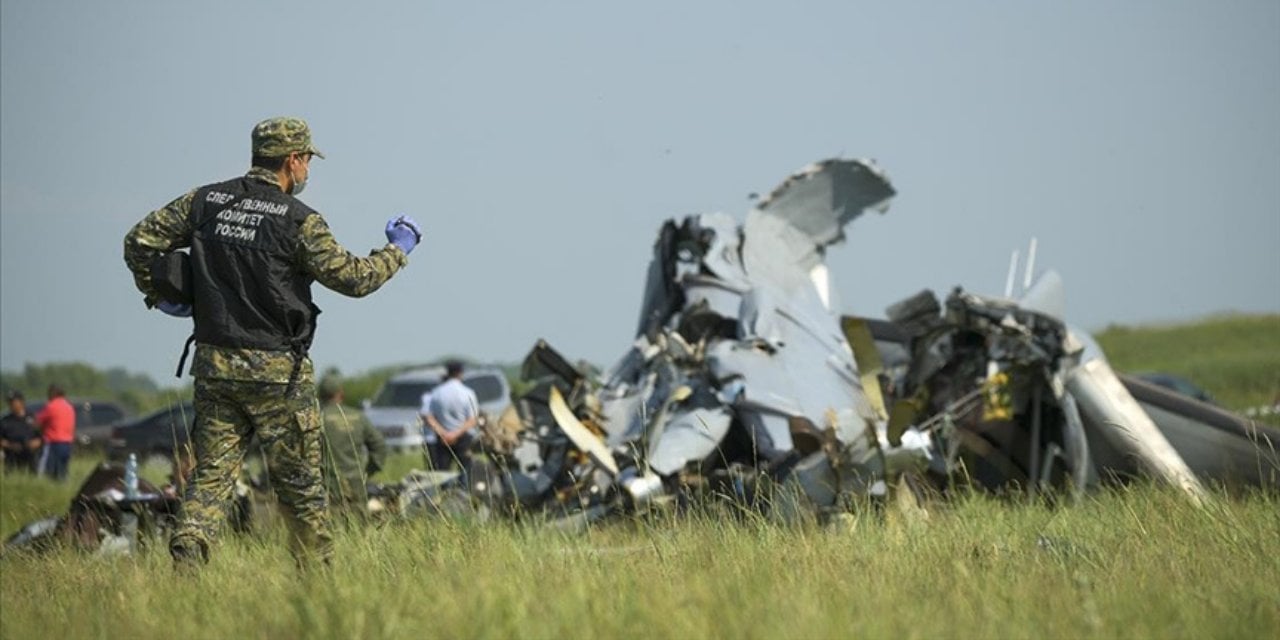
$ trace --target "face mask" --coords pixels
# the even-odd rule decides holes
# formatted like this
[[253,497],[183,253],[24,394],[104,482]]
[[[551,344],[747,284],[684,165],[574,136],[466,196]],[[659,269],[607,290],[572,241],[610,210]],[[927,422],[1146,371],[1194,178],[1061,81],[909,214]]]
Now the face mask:
[[303,175],[303,179],[299,180],[291,175],[292,182],[291,195],[297,196],[303,192],[306,186],[309,176],[309,172]]

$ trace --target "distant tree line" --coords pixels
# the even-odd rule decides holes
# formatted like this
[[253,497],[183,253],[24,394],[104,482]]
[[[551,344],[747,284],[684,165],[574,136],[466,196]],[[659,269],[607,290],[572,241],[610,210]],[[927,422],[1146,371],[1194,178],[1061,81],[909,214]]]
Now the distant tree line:
[[175,388],[160,388],[147,374],[133,373],[119,367],[101,370],[81,361],[68,363],[26,364],[21,371],[0,371],[0,386],[5,394],[15,390],[21,391],[29,402],[44,400],[49,384],[58,384],[71,398],[115,401],[133,413],[142,413],[152,411],[192,396],[191,384]]
[[[43,400],[49,384],[59,384],[71,398],[114,401],[135,414],[142,414],[189,399],[194,395],[191,382],[175,387],[161,387],[146,374],[130,372],[120,367],[102,370],[83,362],[26,364],[21,371],[0,371],[0,389],[6,394],[13,390],[22,391],[29,402]],[[333,367],[317,373],[317,379],[326,374],[337,374],[342,377],[345,390],[345,404],[358,408],[365,399],[372,400],[385,382],[394,375],[412,369],[440,365],[451,359],[461,360],[470,367],[495,366],[504,372],[514,396],[518,397],[528,390],[530,384],[520,378],[520,364],[483,364],[459,356],[448,356],[424,363],[405,363],[374,368],[366,371],[348,375]]]

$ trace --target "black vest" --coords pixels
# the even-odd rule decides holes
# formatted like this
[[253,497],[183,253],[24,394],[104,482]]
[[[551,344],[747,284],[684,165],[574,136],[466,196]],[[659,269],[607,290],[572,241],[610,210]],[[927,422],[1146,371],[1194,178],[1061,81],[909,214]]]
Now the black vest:
[[194,292],[195,341],[220,347],[291,351],[300,358],[310,346],[319,309],[313,304],[310,289],[313,278],[298,267],[296,259],[301,224],[314,210],[270,183],[243,177],[197,189],[191,208],[193,232],[191,251],[192,280]]

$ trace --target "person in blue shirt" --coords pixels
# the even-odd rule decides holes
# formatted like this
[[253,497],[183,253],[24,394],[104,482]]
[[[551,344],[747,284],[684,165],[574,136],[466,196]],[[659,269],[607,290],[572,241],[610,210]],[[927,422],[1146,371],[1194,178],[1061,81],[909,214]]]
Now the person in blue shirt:
[[424,403],[423,419],[430,430],[436,437],[436,442],[427,446],[428,463],[433,469],[440,470],[450,469],[455,463],[465,469],[463,461],[478,438],[474,430],[479,425],[480,417],[477,397],[474,391],[462,382],[464,366],[460,361],[448,361],[446,365],[446,380],[431,391]]

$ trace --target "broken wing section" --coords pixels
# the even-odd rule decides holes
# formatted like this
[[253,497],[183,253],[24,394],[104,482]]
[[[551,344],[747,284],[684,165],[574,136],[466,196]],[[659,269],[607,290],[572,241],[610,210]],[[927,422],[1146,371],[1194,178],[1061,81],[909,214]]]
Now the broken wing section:
[[783,221],[808,238],[815,247],[826,247],[844,238],[844,226],[870,208],[884,214],[895,191],[884,172],[870,160],[854,160],[832,159],[808,165],[792,175],[759,203],[748,219],[747,227],[750,234],[753,219],[774,219]]
[[748,214],[744,227],[742,255],[745,271],[756,286],[770,285],[789,296],[798,298],[796,304],[807,306],[812,304],[807,298],[816,296],[821,307],[829,311],[832,297],[830,275],[822,261],[825,248],[843,239],[845,226],[869,208],[884,213],[895,192],[884,173],[872,161],[834,159],[812,164],[790,176]]

